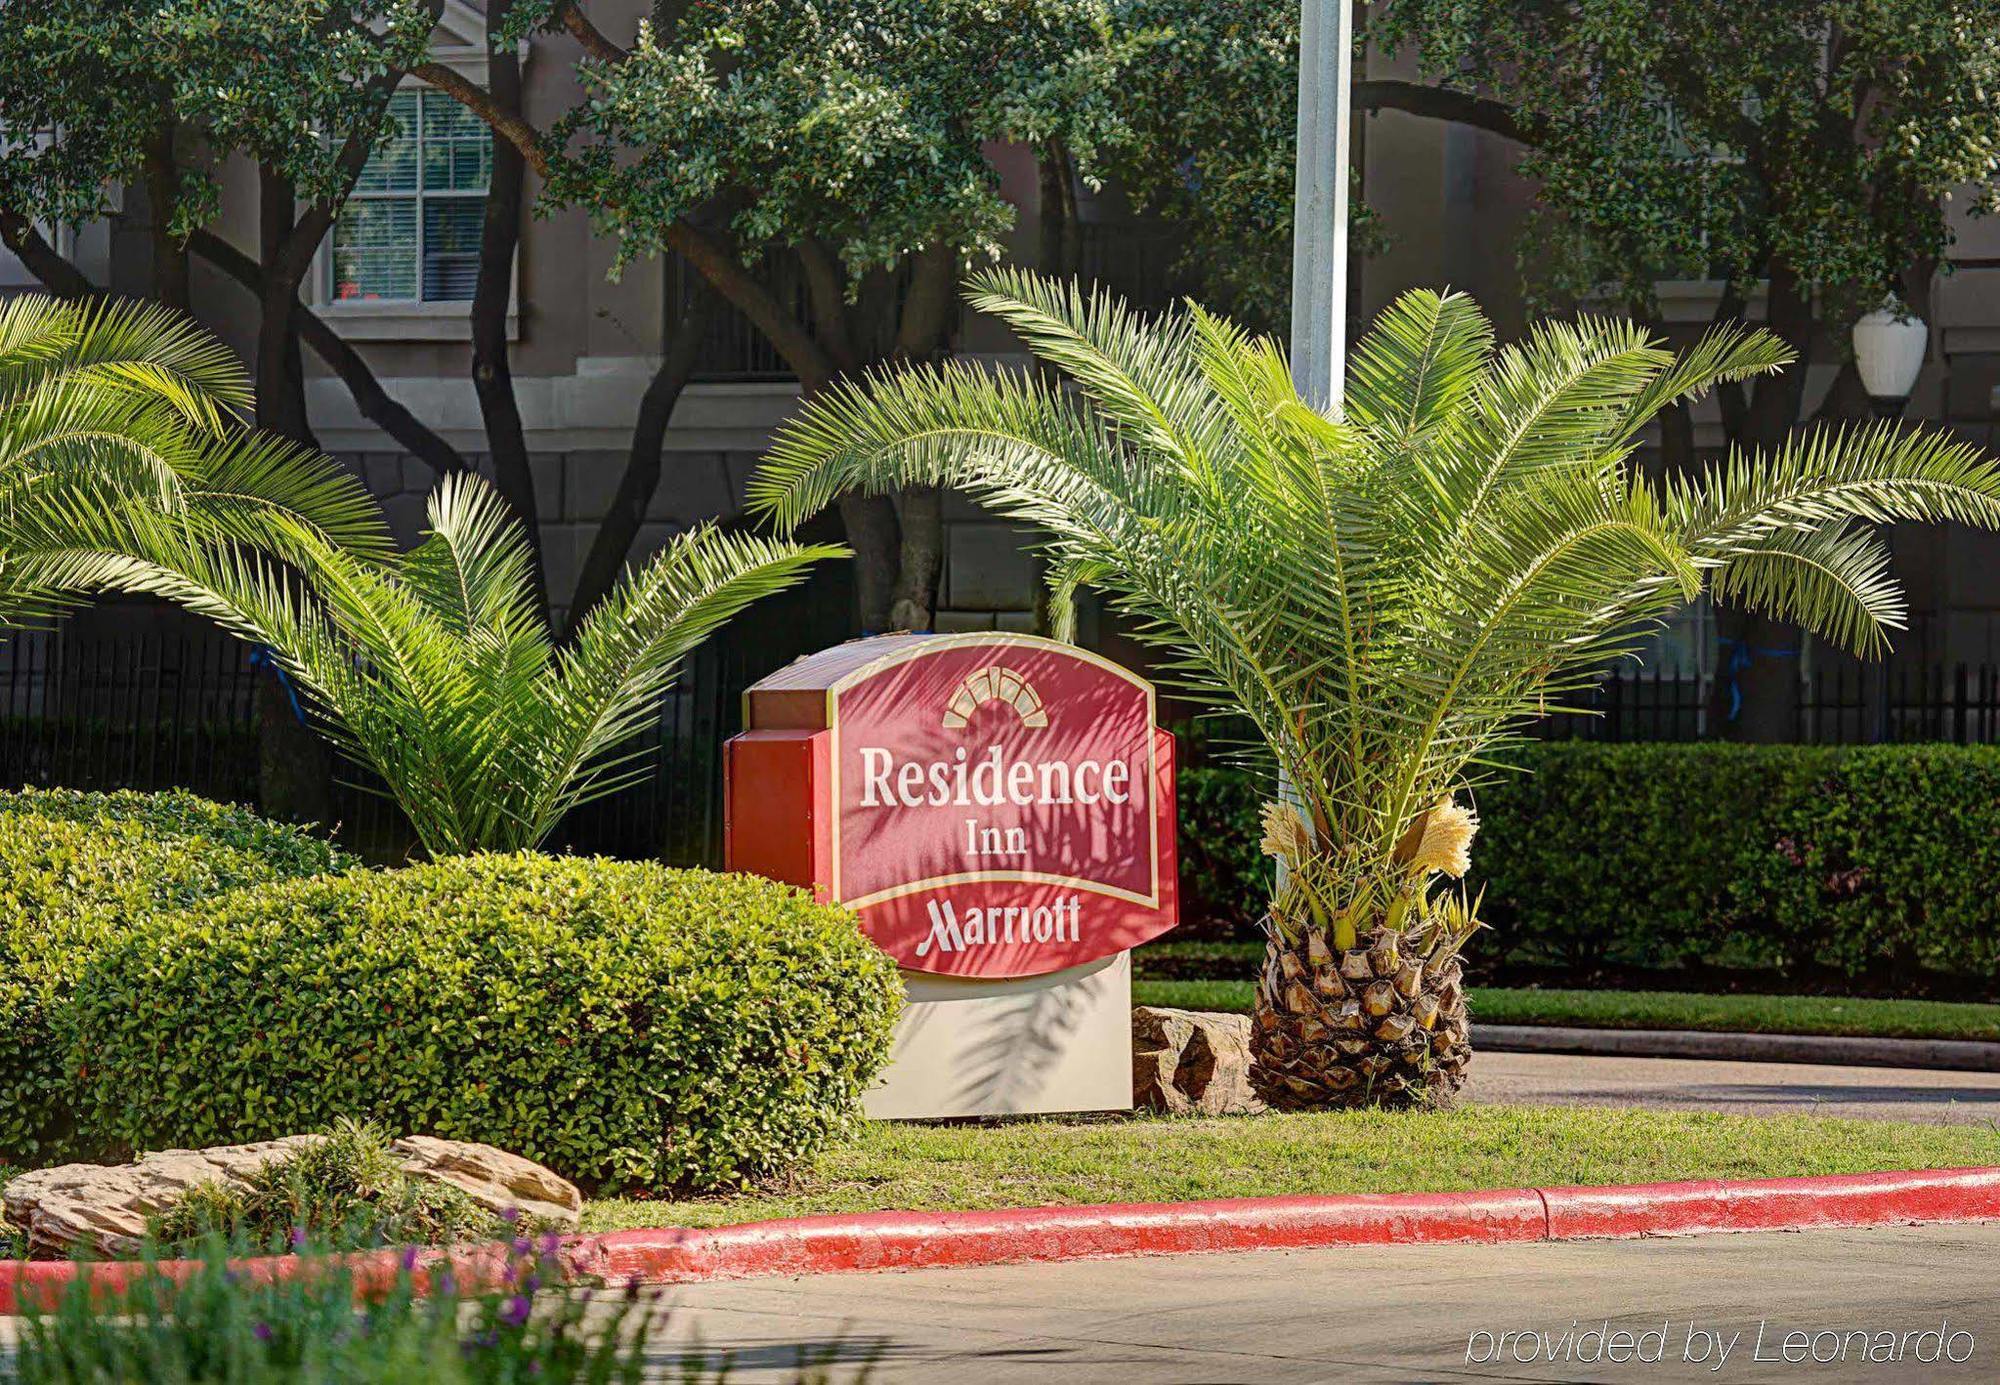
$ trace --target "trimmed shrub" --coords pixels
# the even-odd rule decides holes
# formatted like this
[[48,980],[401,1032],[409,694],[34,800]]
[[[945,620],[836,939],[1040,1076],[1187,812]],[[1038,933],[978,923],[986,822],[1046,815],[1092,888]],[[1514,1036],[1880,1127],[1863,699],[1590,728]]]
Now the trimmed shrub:
[[242,886],[348,868],[350,858],[305,832],[182,792],[158,794],[26,790],[0,795],[0,1155],[24,1164],[45,1163],[73,1152],[71,1110],[52,1026],[77,978],[99,948],[156,909],[184,906]]
[[[1487,889],[1485,915],[1495,930],[1472,944],[1473,961],[1651,971],[1699,966],[1865,982],[1866,989],[1903,989],[1924,974],[1991,980],[2000,964],[1994,881],[2000,880],[2000,748],[1927,745],[1848,747],[1570,743],[1525,746],[1515,756],[1525,773],[1505,775],[1477,795],[1483,830],[1474,850],[1474,875]],[[1199,820],[1255,849],[1258,797],[1247,775],[1218,768],[1204,788]],[[1242,870],[1210,887],[1243,900],[1237,916],[1252,926],[1269,885],[1260,872]],[[1238,848],[1209,843],[1210,859],[1233,860]]]
[[702,1189],[743,1184],[807,1160],[850,1119],[865,1086],[885,1061],[900,993],[894,964],[862,935],[852,914],[761,878],[527,853],[454,858],[421,866],[258,887],[149,923],[106,952],[77,991],[72,1059],[95,1131],[135,1148],[239,1142],[325,1127],[341,1116],[514,1149],[590,1186]]

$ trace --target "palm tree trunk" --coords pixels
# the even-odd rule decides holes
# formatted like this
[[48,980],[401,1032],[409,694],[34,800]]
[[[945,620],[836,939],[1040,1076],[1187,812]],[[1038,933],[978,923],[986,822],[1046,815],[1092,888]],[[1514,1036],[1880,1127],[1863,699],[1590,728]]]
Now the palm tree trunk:
[[1334,1106],[1437,1104],[1460,1090],[1471,1054],[1460,961],[1446,949],[1430,959],[1416,954],[1409,938],[1380,931],[1368,946],[1336,952],[1319,932],[1310,930],[1294,945],[1273,928],[1258,986],[1252,1035],[1252,1085],[1266,1104],[1292,1109]]

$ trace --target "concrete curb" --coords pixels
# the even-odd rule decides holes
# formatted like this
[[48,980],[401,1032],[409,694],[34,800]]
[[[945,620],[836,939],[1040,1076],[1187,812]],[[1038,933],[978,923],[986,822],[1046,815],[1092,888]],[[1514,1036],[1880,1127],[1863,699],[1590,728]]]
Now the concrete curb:
[[[1518,1242],[2000,1220],[2000,1167],[1746,1181],[1709,1180],[1630,1186],[1508,1189],[1460,1193],[1293,1197],[935,1213],[893,1212],[781,1220],[710,1229],[650,1229],[567,1238],[556,1256],[571,1277],[614,1284],[672,1284],[744,1278],[1353,1245]],[[106,1291],[146,1273],[130,1262],[83,1267],[67,1262],[0,1262],[0,1315],[19,1313],[26,1302],[52,1303],[82,1268]],[[505,1283],[505,1248],[483,1246],[421,1253],[415,1273],[420,1290],[447,1266],[465,1289]],[[348,1257],[359,1293],[379,1291],[394,1281],[402,1253],[387,1250]],[[289,1256],[233,1262],[253,1279],[284,1279],[312,1263]],[[177,1281],[196,1268],[184,1260],[157,1267]]]
[[1571,1027],[1475,1024],[1471,1033],[1475,1051],[1536,1052],[1861,1066],[1899,1067],[2000,1073],[2000,1043],[1993,1042],[1665,1030],[1636,1030]]

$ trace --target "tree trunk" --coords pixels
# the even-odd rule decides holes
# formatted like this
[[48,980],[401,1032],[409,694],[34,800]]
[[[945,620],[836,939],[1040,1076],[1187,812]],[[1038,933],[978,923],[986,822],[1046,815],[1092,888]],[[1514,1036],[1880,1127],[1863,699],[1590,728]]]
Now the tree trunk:
[[259,210],[262,281],[253,368],[256,386],[255,417],[258,428],[316,447],[318,443],[311,430],[305,398],[303,367],[293,315],[301,279],[287,248],[296,228],[296,200],[292,183],[277,170],[263,165],[259,170],[260,200]]
[[1315,931],[1294,945],[1272,931],[1258,987],[1251,1036],[1251,1084],[1263,1101],[1282,1110],[1367,1105],[1428,1105],[1449,1099],[1461,1088],[1471,1055],[1468,1018],[1458,957],[1442,953],[1433,960],[1417,956],[1411,940],[1383,929],[1368,945],[1337,952]]
[[149,137],[142,162],[149,206],[149,238],[151,249],[153,294],[163,304],[176,312],[188,313],[191,303],[187,245],[172,234],[171,223],[177,206],[179,171],[175,148],[177,122],[171,115],[164,116]]
[[632,545],[660,483],[664,440],[677,402],[697,364],[714,297],[705,285],[697,284],[676,326],[666,354],[641,399],[623,477],[609,509],[600,524],[579,575],[577,588],[569,605],[564,638],[572,639],[582,618],[609,591],[628,561]]
[[[299,303],[294,309],[294,325],[301,338],[342,381],[360,413],[438,474],[467,469],[465,460],[442,437],[387,394],[362,355],[312,310]],[[211,231],[198,230],[190,237],[189,248],[261,301],[263,279],[259,264]]]
[[[548,615],[551,595],[546,569],[532,467],[511,375],[507,322],[524,199],[525,162],[521,152],[505,140],[493,142],[493,168],[485,201],[479,267],[471,312],[472,372],[497,488],[522,526],[532,555],[532,579],[541,610]],[[487,7],[486,27],[489,45],[489,91],[499,109],[519,115],[521,104],[520,63],[513,47],[497,40],[512,8],[511,0],[493,0]]]
[[[1800,730],[1798,695],[1803,632],[1790,625],[1736,608],[1718,608],[1714,616],[1717,633],[1716,667],[1710,707],[1711,735],[1731,740],[1765,743],[1795,742]],[[1814,325],[1810,288],[1784,260],[1773,260],[1769,275],[1768,328],[1796,351],[1798,360],[1784,371],[1759,378],[1741,409],[1725,407],[1731,442],[1739,447],[1771,449],[1780,446],[1800,421]]]
[[[256,378],[255,421],[259,428],[316,448],[305,399],[303,370],[294,318],[299,280],[293,267],[299,257],[288,252],[296,227],[296,201],[291,183],[274,169],[260,166],[259,242],[262,271],[254,369]],[[330,824],[333,815],[331,756],[323,739],[302,721],[291,690],[274,664],[265,662],[257,693],[260,810],[286,821]]]
[[1044,143],[1038,159],[1039,198],[1037,264],[1041,274],[1058,278],[1074,277],[1080,273],[1081,233],[1076,200],[1074,167],[1065,147],[1058,139]]
[[897,514],[899,525],[898,564],[889,616],[889,628],[922,632],[932,630],[944,555],[944,538],[941,514],[942,491],[931,487],[908,488],[900,493]]

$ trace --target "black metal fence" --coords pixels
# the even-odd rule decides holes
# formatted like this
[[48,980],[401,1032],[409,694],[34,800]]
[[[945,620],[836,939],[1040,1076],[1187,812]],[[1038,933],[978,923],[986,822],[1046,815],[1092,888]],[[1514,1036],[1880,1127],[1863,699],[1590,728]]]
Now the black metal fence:
[[[1993,665],[1909,668],[1844,665],[1800,675],[1794,685],[1797,740],[1804,743],[1848,744],[1938,741],[1966,744],[2000,742],[2000,670]],[[1718,736],[1727,717],[1727,688],[1718,700],[1712,678],[1654,672],[1610,678],[1581,703],[1584,710],[1550,716],[1535,729],[1544,739],[1620,741],[1690,741]]]

